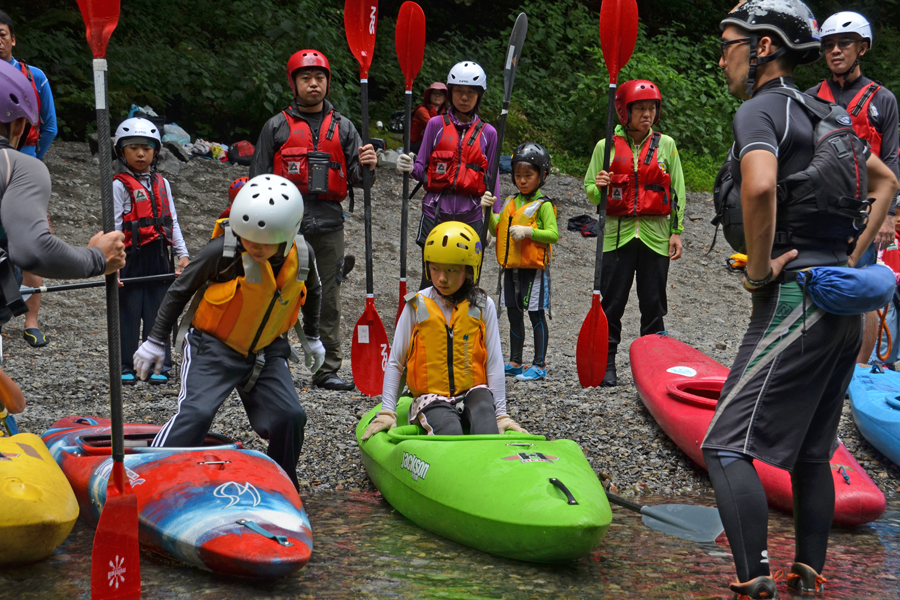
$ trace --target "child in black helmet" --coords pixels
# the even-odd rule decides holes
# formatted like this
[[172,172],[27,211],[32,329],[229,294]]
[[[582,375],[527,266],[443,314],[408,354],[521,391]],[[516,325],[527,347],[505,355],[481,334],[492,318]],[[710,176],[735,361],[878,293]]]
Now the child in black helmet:
[[[520,194],[508,199],[499,213],[491,213],[490,230],[497,239],[496,249],[497,259],[502,269],[501,307],[506,307],[510,325],[510,360],[505,366],[505,374],[523,381],[539,380],[546,378],[546,354],[549,334],[545,312],[550,310],[550,281],[549,270],[552,254],[551,245],[559,240],[556,209],[551,200],[543,195],[540,189],[549,174],[551,163],[550,155],[541,144],[526,142],[517,147],[511,161],[513,170],[512,178]],[[522,362],[525,331],[523,318],[526,310],[532,324],[534,339],[534,357],[531,366],[526,369]],[[482,205],[491,208],[494,204],[493,197],[483,199]]]

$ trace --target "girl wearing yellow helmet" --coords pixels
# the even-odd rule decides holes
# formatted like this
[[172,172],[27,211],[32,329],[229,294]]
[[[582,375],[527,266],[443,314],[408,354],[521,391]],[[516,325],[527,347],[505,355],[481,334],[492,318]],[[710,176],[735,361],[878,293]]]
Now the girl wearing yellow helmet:
[[428,236],[424,248],[426,275],[433,286],[406,296],[406,304],[398,322],[384,381],[381,410],[363,435],[364,441],[378,432],[395,427],[397,422],[396,408],[402,374],[406,371],[406,382],[414,399],[410,408],[409,423],[420,423],[431,435],[461,435],[465,426],[473,434],[496,434],[511,430],[525,432],[506,411],[504,366],[495,305],[485,292],[475,285],[481,260],[482,244],[476,231],[467,224],[453,221],[438,224]]

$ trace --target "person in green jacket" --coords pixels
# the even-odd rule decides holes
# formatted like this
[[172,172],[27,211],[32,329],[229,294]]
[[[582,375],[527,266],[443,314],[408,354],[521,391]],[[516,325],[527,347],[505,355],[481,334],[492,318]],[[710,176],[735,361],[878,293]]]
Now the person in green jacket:
[[601,385],[611,387],[617,385],[615,361],[617,347],[621,340],[621,321],[635,278],[641,318],[640,335],[645,335],[664,330],[663,318],[667,312],[666,286],[669,261],[681,258],[685,191],[683,173],[676,145],[672,138],[652,130],[660,118],[661,95],[657,86],[648,80],[632,80],[621,85],[616,92],[615,107],[621,124],[615,128],[609,171],[603,170],[603,156],[607,140],[600,140],[595,147],[584,181],[586,193],[593,204],[600,204],[600,189],[608,186],[607,220],[603,244],[604,258],[601,284],[602,306],[609,325],[609,350],[606,374]]
[[[520,192],[514,197],[508,198],[499,212],[491,212],[489,224],[491,233],[497,238],[496,251],[498,261],[502,269],[501,307],[506,307],[511,330],[510,359],[505,366],[505,375],[524,381],[543,380],[547,375],[546,356],[549,335],[545,311],[550,311],[550,265],[552,253],[551,246],[559,240],[556,209],[551,199],[543,195],[540,189],[550,172],[551,160],[548,151],[540,144],[527,142],[517,146],[511,160],[513,182]],[[526,369],[522,360],[525,332],[524,317],[527,310],[532,325],[534,337],[534,356],[531,366]],[[482,199],[482,207],[500,207],[494,196],[487,192]]]

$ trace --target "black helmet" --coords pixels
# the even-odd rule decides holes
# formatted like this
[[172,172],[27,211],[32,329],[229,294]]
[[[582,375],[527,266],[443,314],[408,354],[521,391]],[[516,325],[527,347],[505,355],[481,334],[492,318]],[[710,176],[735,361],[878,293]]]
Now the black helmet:
[[[772,60],[789,52],[793,53],[797,64],[806,64],[814,62],[820,58],[821,44],[816,19],[809,7],[799,0],[747,0],[737,5],[719,24],[723,31],[728,25],[733,24],[750,32],[750,55],[751,68],[748,78],[748,88],[747,93],[751,95],[755,77],[756,66]],[[778,36],[784,45],[773,54],[765,57],[757,57],[758,32],[771,32]]]
[[525,142],[517,147],[511,159],[511,166],[513,171],[512,178],[515,184],[514,170],[516,162],[526,162],[534,166],[540,175],[540,183],[538,187],[542,186],[550,172],[551,162],[551,157],[547,150],[540,144],[531,142]]

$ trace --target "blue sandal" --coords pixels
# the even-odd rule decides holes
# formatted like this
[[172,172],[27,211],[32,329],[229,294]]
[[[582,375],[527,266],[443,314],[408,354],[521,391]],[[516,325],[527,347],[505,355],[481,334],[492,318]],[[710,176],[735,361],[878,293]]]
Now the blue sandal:
[[122,385],[132,386],[136,385],[137,381],[136,377],[134,373],[122,373],[121,379]]
[[149,378],[149,383],[155,385],[162,385],[168,383],[169,380],[167,375],[163,374],[158,374],[152,373]]

